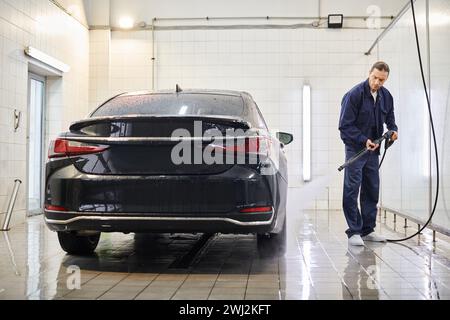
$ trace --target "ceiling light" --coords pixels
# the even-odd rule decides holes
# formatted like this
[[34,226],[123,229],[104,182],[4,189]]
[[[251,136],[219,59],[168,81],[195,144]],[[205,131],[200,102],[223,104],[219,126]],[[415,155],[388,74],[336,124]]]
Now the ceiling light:
[[119,24],[120,28],[125,29],[129,29],[133,28],[134,24],[134,20],[132,18],[128,17],[122,17],[121,19],[120,17]]

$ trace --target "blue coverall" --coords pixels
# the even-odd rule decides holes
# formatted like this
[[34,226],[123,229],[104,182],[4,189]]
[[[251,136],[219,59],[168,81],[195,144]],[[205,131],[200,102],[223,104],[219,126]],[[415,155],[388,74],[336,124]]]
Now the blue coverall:
[[[375,140],[383,135],[383,124],[385,123],[388,130],[398,131],[395,121],[393,102],[392,96],[386,88],[382,87],[378,90],[375,102],[370,90],[368,78],[354,87],[344,95],[341,104],[341,110],[339,124],[340,135],[345,145],[346,161],[366,146],[367,139]],[[379,148],[375,151],[370,151],[345,169],[343,195],[343,209],[348,226],[346,233],[348,237],[358,234],[364,236],[374,231],[376,223],[377,205],[379,197]],[[360,203],[361,213],[358,208],[358,195],[361,188]]]

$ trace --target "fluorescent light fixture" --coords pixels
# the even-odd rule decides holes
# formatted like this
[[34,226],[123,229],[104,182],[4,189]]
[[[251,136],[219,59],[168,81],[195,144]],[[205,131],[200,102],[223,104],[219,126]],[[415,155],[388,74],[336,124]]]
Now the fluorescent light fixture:
[[53,68],[63,72],[67,72],[70,70],[70,66],[60,61],[55,58],[44,53],[30,46],[27,46],[24,51],[27,55]]
[[304,85],[303,88],[303,181],[311,181],[311,90],[310,85]]
[[328,28],[342,28],[343,24],[343,15],[341,14],[329,14],[328,17]]
[[130,17],[121,17],[119,21],[119,24],[120,28],[125,29],[129,29],[133,28],[134,24],[134,20]]

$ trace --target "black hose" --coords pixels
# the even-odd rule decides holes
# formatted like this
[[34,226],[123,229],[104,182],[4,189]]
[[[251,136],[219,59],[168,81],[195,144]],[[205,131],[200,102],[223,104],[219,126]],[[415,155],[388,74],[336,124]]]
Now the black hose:
[[405,238],[399,239],[389,239],[386,241],[393,242],[398,242],[407,240],[412,238],[421,233],[427,226],[431,221],[436,209],[438,200],[439,192],[439,166],[437,146],[436,137],[432,115],[431,106],[424,74],[420,49],[415,13],[414,6],[414,0],[410,0],[412,12],[417,49],[419,61],[422,80],[427,102],[433,139],[435,152],[436,166],[436,191],[435,198],[432,210],[429,218],[425,224],[417,232],[412,235]]
[[386,153],[387,149],[386,147],[386,143],[385,146],[384,150],[383,155],[379,164],[379,167],[377,168],[380,168],[384,160]]

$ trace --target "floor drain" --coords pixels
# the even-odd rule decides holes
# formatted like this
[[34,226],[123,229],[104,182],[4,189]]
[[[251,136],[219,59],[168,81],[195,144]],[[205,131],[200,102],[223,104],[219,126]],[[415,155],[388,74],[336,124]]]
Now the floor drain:
[[203,234],[200,238],[194,245],[188,253],[177,259],[169,266],[169,269],[186,269],[190,267],[195,258],[206,244],[214,235],[215,234]]

